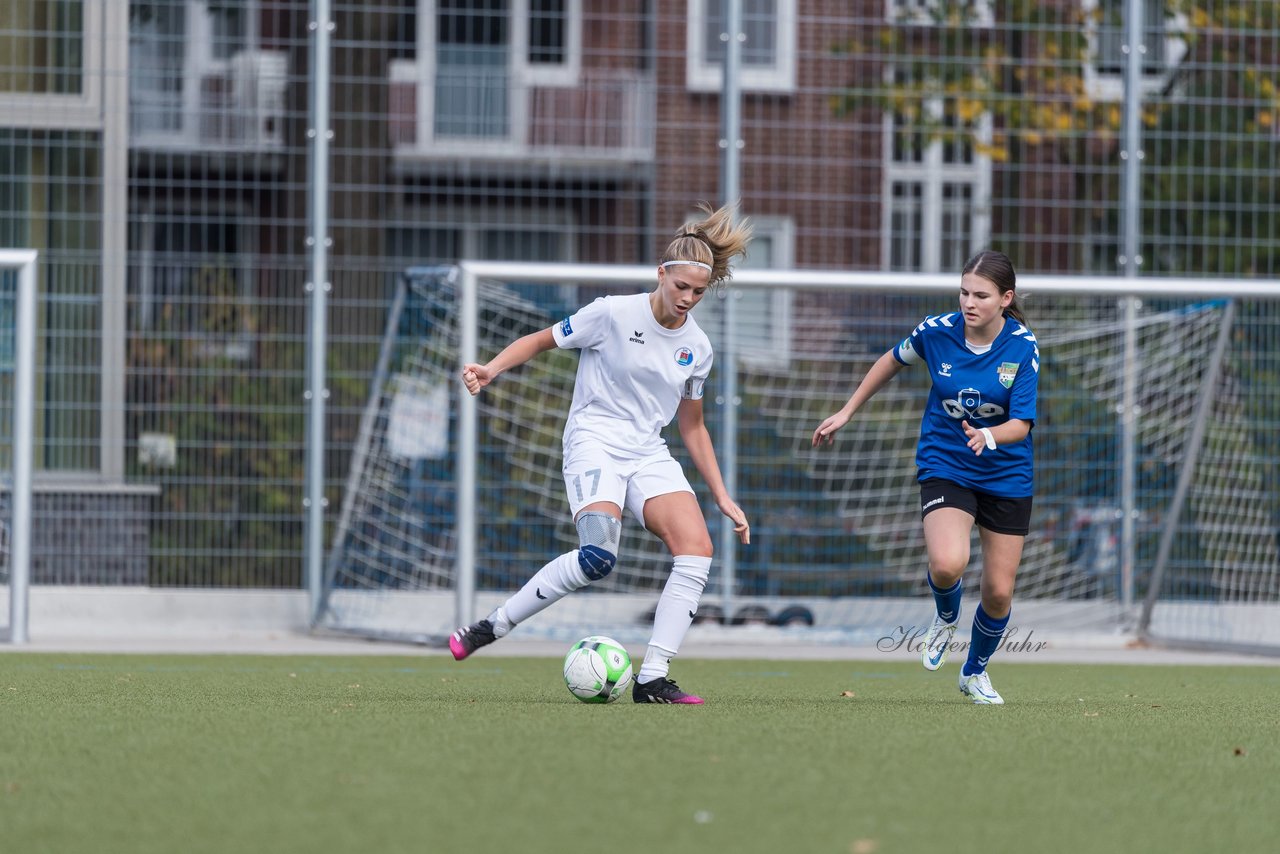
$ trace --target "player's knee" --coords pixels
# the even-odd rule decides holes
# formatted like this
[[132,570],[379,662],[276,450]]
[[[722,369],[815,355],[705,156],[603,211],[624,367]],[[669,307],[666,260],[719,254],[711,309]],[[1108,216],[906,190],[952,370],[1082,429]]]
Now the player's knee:
[[931,560],[929,570],[935,585],[941,588],[948,588],[961,579],[968,564],[968,557],[956,555]]
[[600,546],[588,544],[579,547],[578,558],[579,564],[585,576],[591,581],[599,581],[608,576],[616,565],[616,555]]
[[1009,613],[1012,602],[1012,589],[983,590],[982,601],[984,610],[989,614],[996,615],[1003,615]]
[[585,577],[590,581],[598,581],[608,576],[616,564],[616,555],[621,537],[621,521],[607,514],[593,511],[581,513],[576,521],[580,542],[578,557],[580,567]]

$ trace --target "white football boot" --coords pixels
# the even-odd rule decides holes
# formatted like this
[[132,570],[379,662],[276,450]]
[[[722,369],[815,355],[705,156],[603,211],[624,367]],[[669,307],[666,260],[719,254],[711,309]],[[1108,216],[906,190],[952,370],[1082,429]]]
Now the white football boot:
[[926,670],[935,671],[942,667],[948,656],[952,639],[957,629],[957,624],[944,622],[937,614],[923,640],[921,648],[921,663]]
[[972,699],[973,703],[995,705],[1004,704],[1003,698],[992,686],[989,676],[985,670],[979,673],[965,676],[962,669],[959,679],[959,690],[964,694]]

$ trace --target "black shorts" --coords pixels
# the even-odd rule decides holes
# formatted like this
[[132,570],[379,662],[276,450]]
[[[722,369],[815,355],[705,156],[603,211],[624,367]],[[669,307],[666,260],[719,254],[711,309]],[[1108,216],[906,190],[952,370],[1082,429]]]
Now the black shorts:
[[932,511],[944,507],[960,509],[974,517],[978,525],[993,532],[1012,535],[1026,536],[1029,531],[1033,497],[1011,498],[997,496],[975,490],[944,479],[931,478],[920,482],[922,517]]

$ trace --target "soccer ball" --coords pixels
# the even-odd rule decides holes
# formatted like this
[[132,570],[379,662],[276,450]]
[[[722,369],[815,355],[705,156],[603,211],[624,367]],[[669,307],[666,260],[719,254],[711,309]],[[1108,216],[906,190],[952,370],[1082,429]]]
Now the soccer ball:
[[575,697],[585,703],[609,703],[614,701],[626,691],[633,679],[632,663],[624,647],[613,639],[603,636],[590,636],[579,641],[571,647],[564,661],[563,672],[566,686]]

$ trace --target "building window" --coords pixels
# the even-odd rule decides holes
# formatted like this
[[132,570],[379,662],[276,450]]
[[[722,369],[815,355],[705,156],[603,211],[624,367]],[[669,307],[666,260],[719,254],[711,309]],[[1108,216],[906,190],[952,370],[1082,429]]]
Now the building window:
[[[1128,54],[1122,49],[1126,42],[1125,0],[1080,0],[1086,15],[1086,37],[1088,42],[1090,61],[1086,62],[1083,69],[1086,88],[1091,97],[1101,100],[1120,100],[1124,93],[1124,75]],[[1144,47],[1141,64],[1141,84],[1144,94],[1162,89],[1187,53],[1187,45],[1181,34],[1187,30],[1188,18],[1182,13],[1166,15],[1166,0],[1142,0],[1142,39]]]
[[[88,132],[0,129],[0,246],[39,249],[38,356],[42,377],[35,389],[37,470],[93,471],[100,467],[102,418],[102,187],[101,134]],[[11,398],[0,392],[0,423],[12,424]],[[11,395],[12,362],[0,365],[0,387]],[[0,339],[13,340],[12,313],[4,314],[8,327],[0,327]],[[3,346],[11,354],[12,344]]]
[[990,26],[995,22],[990,0],[886,0],[886,17],[889,21],[902,24],[929,25],[937,25],[962,23],[979,26]]
[[[725,300],[735,299],[737,361],[758,372],[786,371],[791,363],[793,343],[793,290],[735,287],[712,291],[698,306],[698,323],[712,341],[713,349],[722,351],[726,333],[724,328]],[[780,269],[791,269],[794,265],[794,222],[787,217],[751,216],[753,235],[747,255],[734,266],[737,271]],[[705,215],[699,212],[691,212],[687,219],[696,221]]]
[[260,49],[258,31],[258,0],[187,0],[175,3],[135,2],[130,8],[130,67],[129,84],[131,142],[138,147],[264,150],[283,148],[284,105],[289,61],[286,52]]
[[224,359],[240,363],[254,358],[255,300],[253,231],[243,210],[212,210],[202,211],[154,211],[140,215],[132,242],[139,251],[132,290],[134,295],[132,328],[138,332],[168,342],[181,350],[181,357],[203,361]]
[[522,138],[531,91],[536,87],[568,87],[578,85],[581,64],[582,16],[579,0],[419,0],[419,48],[415,74],[420,80],[418,110],[429,119],[428,138],[503,144]]
[[895,271],[937,272],[962,268],[964,261],[987,241],[989,234],[990,160],[976,151],[973,140],[990,138],[991,116],[985,113],[970,124],[962,124],[938,97],[924,101],[920,119],[889,113],[884,120],[884,199],[882,256],[887,269]]
[[[742,0],[742,30],[746,38],[742,46],[742,88],[749,91],[792,91],[795,86],[797,11],[796,0]],[[726,0],[688,0],[687,74],[689,88],[698,91],[716,91],[722,88],[725,44],[721,38],[726,26]]]
[[562,66],[569,60],[569,26],[567,0],[529,0],[529,20],[527,44],[528,61],[531,66]]
[[889,214],[889,237],[890,243],[889,264],[892,271],[918,271],[922,269],[922,246],[924,242],[922,201],[924,187],[923,182],[915,180],[892,181]]
[[28,94],[80,94],[83,90],[83,76],[84,24],[82,3],[62,0],[29,0],[25,2],[5,3],[0,9],[0,92]]
[[78,129],[101,129],[102,123],[99,106],[102,53],[103,0],[6,0],[0,3],[0,124]]

